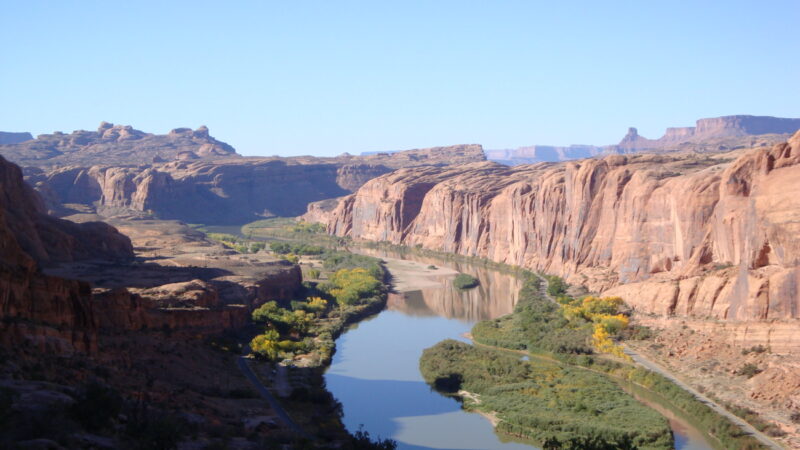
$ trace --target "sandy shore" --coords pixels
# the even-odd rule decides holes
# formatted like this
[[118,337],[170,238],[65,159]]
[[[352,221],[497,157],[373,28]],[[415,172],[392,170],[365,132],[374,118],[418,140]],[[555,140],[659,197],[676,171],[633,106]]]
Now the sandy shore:
[[392,276],[394,289],[399,292],[403,292],[440,287],[442,277],[453,277],[459,273],[455,270],[451,268],[437,265],[435,269],[428,268],[430,264],[421,262],[384,257],[380,258],[386,262],[386,267]]

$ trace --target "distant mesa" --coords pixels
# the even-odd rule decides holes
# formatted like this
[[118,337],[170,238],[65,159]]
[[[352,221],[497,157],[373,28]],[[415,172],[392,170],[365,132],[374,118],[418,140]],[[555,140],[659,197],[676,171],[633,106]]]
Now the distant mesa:
[[713,118],[698,119],[694,127],[669,127],[660,139],[649,139],[639,135],[637,128],[631,127],[618,144],[601,146],[593,145],[550,146],[544,145],[537,145],[512,149],[486,150],[487,159],[509,165],[527,164],[541,162],[556,162],[618,153],[687,151],[692,152],[712,152],[754,147],[767,147],[783,141],[800,128],[800,119],[782,118],[767,116],[735,115]]
[[4,132],[0,131],[0,145],[9,144],[15,144],[34,139],[30,132]]
[[[608,150],[616,150],[620,152],[663,149],[668,150],[682,147],[691,147],[685,144],[701,144],[701,150],[726,150],[718,146],[725,146],[724,140],[737,141],[737,138],[766,135],[778,135],[775,140],[780,141],[786,139],[800,128],[800,119],[782,118],[767,116],[733,115],[714,118],[697,119],[695,127],[669,127],[661,138],[654,140],[648,139],[638,135],[636,128],[630,128],[628,134],[615,146],[610,146]],[[719,142],[716,149],[708,148],[708,143]]]
[[105,121],[100,123],[96,131],[77,130],[69,134],[57,131],[50,134],[42,134],[33,139],[29,133],[0,133],[0,154],[12,161],[24,166],[51,167],[74,165],[90,166],[100,163],[108,165],[144,164],[192,159],[214,159],[239,157],[233,147],[210,136],[207,126],[201,126],[195,130],[188,128],[177,128],[164,135],[158,135],[138,130],[129,125],[116,125]]

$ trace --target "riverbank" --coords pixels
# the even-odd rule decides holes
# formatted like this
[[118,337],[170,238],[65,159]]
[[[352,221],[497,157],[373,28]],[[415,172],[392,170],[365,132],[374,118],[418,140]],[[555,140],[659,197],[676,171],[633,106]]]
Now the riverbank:
[[[396,273],[404,272],[403,276],[398,276],[398,280],[414,280],[413,283],[406,286],[398,286],[395,290],[408,290],[432,288],[435,284],[436,278],[441,278],[444,273],[439,271],[441,268],[437,264],[437,269],[430,268],[431,264],[411,263],[401,260],[390,261],[386,256],[380,256],[387,260],[387,268],[392,269],[390,266],[394,264],[394,269]],[[522,269],[486,261],[477,261],[479,265],[507,273],[525,273]],[[473,259],[456,255],[441,255],[436,252],[424,251],[425,256],[445,256],[448,261],[469,262],[475,262]],[[408,253],[420,253],[415,249],[401,249]],[[387,248],[379,244],[371,246],[379,248]],[[458,271],[454,271],[450,274],[454,274]]]
[[[717,440],[721,448],[760,448],[761,443],[750,436],[744,435],[735,424],[731,423],[727,418],[719,415],[689,393],[657,374],[636,367],[617,358],[610,359],[598,355],[574,354],[569,347],[563,349],[546,345],[544,349],[536,336],[540,336],[538,322],[548,327],[559,321],[562,314],[551,300],[547,299],[546,289],[540,289],[538,277],[530,276],[523,296],[514,314],[495,321],[478,324],[473,330],[473,337],[478,343],[516,350],[531,350],[531,358],[541,354],[549,355],[560,364],[573,365],[583,369],[605,374],[612,378],[640,385],[668,400],[672,406],[681,411],[708,434],[711,440]],[[548,328],[548,334],[558,332]],[[501,419],[504,411],[498,411]]]

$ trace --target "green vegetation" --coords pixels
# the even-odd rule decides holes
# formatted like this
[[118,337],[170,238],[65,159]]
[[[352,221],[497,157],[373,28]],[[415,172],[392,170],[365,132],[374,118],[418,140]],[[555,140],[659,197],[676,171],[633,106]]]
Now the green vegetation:
[[230,234],[224,233],[206,233],[206,236],[210,239],[219,242],[226,247],[234,250],[240,253],[255,253],[267,247],[265,242],[255,241]]
[[520,298],[513,314],[492,320],[480,322],[473,328],[472,333],[475,341],[484,344],[518,350],[526,350],[536,353],[545,353],[559,355],[589,355],[594,352],[589,342],[592,332],[591,324],[582,319],[579,323],[571,323],[562,312],[559,306],[541,297],[539,292],[540,284],[539,278],[530,274],[525,280],[519,294]]
[[597,442],[604,446],[595,448],[672,448],[673,442],[668,422],[656,412],[639,403],[606,376],[589,371],[538,360],[534,363],[520,360],[518,356],[473,346],[448,339],[425,351],[420,361],[420,369],[426,381],[441,390],[452,393],[461,389],[479,395],[479,403],[466,399],[465,408],[497,412],[501,420],[497,428],[501,431],[547,444],[551,448],[570,448],[571,443]]
[[743,376],[747,378],[751,378],[756,375],[763,371],[756,365],[752,363],[745,363],[741,368],[737,370],[737,374]]
[[246,236],[271,240],[297,241],[329,247],[343,247],[350,239],[333,236],[327,234],[324,225],[317,223],[311,223],[300,221],[290,218],[272,218],[257,221],[247,224],[242,227],[242,233]]
[[[520,300],[513,314],[499,319],[477,323],[472,331],[475,341],[482,344],[516,350],[526,350],[532,354],[540,354],[559,362],[605,374],[617,380],[634,383],[656,394],[691,419],[694,424],[718,441],[721,447],[729,449],[762,448],[758,441],[746,434],[737,426],[686,391],[660,375],[630,364],[623,358],[609,359],[598,352],[613,350],[605,347],[608,343],[598,342],[598,337],[611,339],[612,332],[623,326],[617,335],[619,339],[629,333],[636,335],[646,335],[650,330],[623,327],[627,317],[623,320],[619,313],[623,306],[621,301],[615,298],[600,299],[593,297],[574,299],[564,295],[566,288],[561,284],[558,306],[540,295],[540,280],[532,274],[528,274],[520,292]],[[553,379],[557,386],[563,383],[560,379]],[[558,448],[586,448],[582,447],[563,447],[563,441]],[[482,401],[488,400],[484,395]]]
[[272,252],[279,254],[313,255],[317,255],[322,254],[326,248],[316,245],[301,243],[294,243],[275,241],[270,243],[270,248]]
[[568,286],[560,277],[554,276],[544,276],[548,283],[547,288],[548,294],[555,298],[565,295],[567,290]]
[[[306,366],[317,367],[327,363],[332,355],[335,339],[343,330],[345,326],[363,316],[377,311],[385,302],[386,290],[382,281],[386,275],[379,259],[341,252],[327,251],[321,257],[329,281],[322,283],[306,282],[306,296],[301,300],[294,300],[284,304],[274,301],[267,302],[252,312],[253,321],[264,326],[264,332],[251,340],[250,346],[254,354],[266,360],[275,361],[300,357]],[[322,276],[317,269],[316,277]]]
[[756,412],[748,408],[726,402],[721,402],[717,400],[720,403],[729,411],[743,419],[760,431],[770,436],[775,437],[784,436],[786,433],[778,426],[761,418]]
[[747,355],[751,353],[760,354],[765,352],[769,352],[769,348],[765,346],[761,345],[757,345],[747,349],[742,349],[742,355]]
[[462,290],[471,289],[477,287],[480,283],[478,279],[468,274],[460,273],[453,280],[453,285],[457,288]]
[[383,287],[382,283],[371,274],[367,269],[361,268],[353,269],[341,269],[337,271],[330,277],[330,281],[320,286],[320,289],[334,298],[341,307],[356,305],[361,303],[373,301],[376,296],[380,295]]
[[367,270],[374,278],[382,280],[384,276],[384,269],[379,259],[367,256],[354,254],[347,252],[334,252],[332,251],[325,254],[323,258],[323,268],[329,271],[337,271],[343,269],[349,269],[362,268]]
[[320,270],[316,269],[308,269],[306,272],[307,278],[314,279],[319,279],[321,275],[321,274]]

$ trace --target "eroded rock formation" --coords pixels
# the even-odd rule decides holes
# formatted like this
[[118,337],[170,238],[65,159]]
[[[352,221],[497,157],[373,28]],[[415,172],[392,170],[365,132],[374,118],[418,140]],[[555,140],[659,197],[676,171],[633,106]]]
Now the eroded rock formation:
[[800,128],[800,119],[782,118],[763,116],[736,115],[696,120],[696,127],[669,127],[660,139],[649,139],[639,135],[636,128],[631,127],[621,141],[615,145],[583,145],[557,146],[537,145],[512,149],[486,150],[487,159],[509,165],[529,164],[540,162],[554,162],[593,157],[599,155],[635,153],[644,151],[653,152],[689,151],[696,152],[714,152],[771,145],[783,141]]
[[203,126],[194,131],[188,128],[178,128],[165,135],[158,135],[142,132],[131,127],[102,122],[96,131],[77,130],[69,134],[58,132],[40,135],[35,139],[19,140],[15,142],[0,142],[0,152],[6,158],[22,166],[33,166],[56,167],[68,165],[92,165],[102,160],[105,164],[146,164],[159,161],[170,161],[178,159],[180,154],[188,152],[200,157],[212,159],[234,157],[238,156],[233,147],[210,136],[207,127]]
[[616,155],[559,164],[541,164],[511,168],[492,163],[478,163],[456,167],[400,170],[369,181],[354,194],[343,198],[331,212],[313,209],[315,219],[324,219],[331,234],[416,246],[480,257],[562,275],[593,290],[621,295],[640,312],[731,320],[796,319],[800,313],[800,295],[798,291],[798,265],[800,254],[800,132],[787,143],[744,152],[715,155]]
[[55,263],[97,258],[108,260],[126,260],[133,256],[131,241],[112,227],[102,223],[77,224],[47,216],[43,211],[41,201],[31,188],[24,183],[20,168],[0,158],[0,315],[3,319],[0,328],[0,335],[7,346],[25,345],[35,348],[60,352],[69,352],[75,350],[90,350],[96,346],[96,325],[90,302],[91,290],[87,283],[45,275],[41,267]]
[[335,158],[298,157],[294,158],[237,158],[233,159],[177,161],[141,166],[113,166],[69,167],[53,169],[27,168],[26,173],[28,179],[47,201],[48,208],[55,212],[64,212],[62,205],[81,204],[107,217],[131,211],[152,213],[163,219],[178,219],[192,223],[219,224],[239,224],[271,216],[295,216],[303,213],[310,202],[337,197],[351,193],[370,179],[386,173],[397,167],[418,166],[432,166],[484,160],[482,147],[474,145],[413,150],[389,154],[379,154],[362,157],[342,156]]

